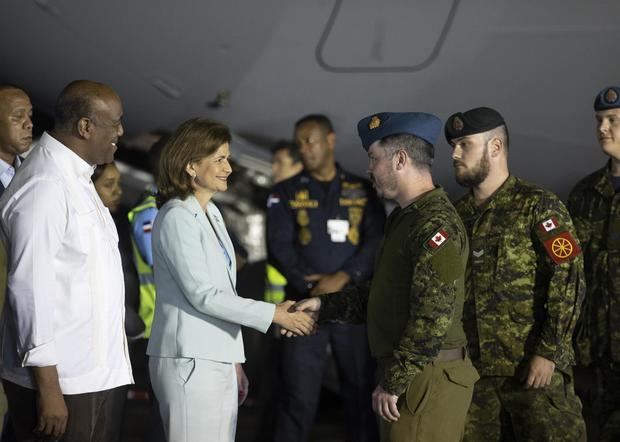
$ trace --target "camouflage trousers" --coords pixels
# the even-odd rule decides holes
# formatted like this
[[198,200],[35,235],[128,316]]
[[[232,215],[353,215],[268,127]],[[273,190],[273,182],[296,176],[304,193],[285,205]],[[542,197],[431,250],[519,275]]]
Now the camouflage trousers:
[[549,386],[543,389],[525,389],[516,377],[498,377],[484,376],[475,384],[472,402],[467,417],[464,440],[468,442],[519,441],[560,441],[573,442],[586,440],[586,428],[581,413],[581,403],[575,394],[570,377],[556,371]]

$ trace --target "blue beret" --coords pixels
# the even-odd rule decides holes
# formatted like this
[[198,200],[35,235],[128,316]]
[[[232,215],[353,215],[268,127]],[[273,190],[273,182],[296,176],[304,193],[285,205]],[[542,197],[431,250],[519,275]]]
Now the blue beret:
[[459,112],[450,116],[446,122],[444,132],[446,139],[449,143],[453,139],[489,131],[506,123],[500,113],[493,109],[486,107],[479,107],[463,112]]
[[441,131],[442,123],[440,119],[434,115],[426,113],[412,112],[395,113],[389,112],[384,112],[365,117],[358,122],[357,129],[364,149],[368,150],[371,145],[376,141],[392,135],[401,134],[408,134],[416,136],[434,145]]
[[615,86],[611,86],[605,88],[597,94],[594,104],[594,109],[597,111],[618,108],[620,108],[620,88]]

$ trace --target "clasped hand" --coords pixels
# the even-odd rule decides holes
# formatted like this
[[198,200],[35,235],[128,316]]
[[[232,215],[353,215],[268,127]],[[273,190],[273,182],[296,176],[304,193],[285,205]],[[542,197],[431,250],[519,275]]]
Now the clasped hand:
[[[285,303],[279,304],[279,306],[288,302],[289,309],[297,313],[306,315],[313,319],[313,329],[311,334],[314,334],[318,328],[316,321],[318,320],[321,304],[321,300],[318,298],[308,298],[295,303],[292,301],[285,301]],[[284,325],[280,331],[280,334],[288,337],[299,336],[301,335],[292,329],[285,326]]]
[[303,311],[303,309],[297,309],[294,301],[289,300],[276,305],[276,308],[273,321],[275,324],[279,325],[284,332],[280,332],[284,335],[291,336],[307,336],[315,333],[316,329],[316,320],[318,316],[310,312]]

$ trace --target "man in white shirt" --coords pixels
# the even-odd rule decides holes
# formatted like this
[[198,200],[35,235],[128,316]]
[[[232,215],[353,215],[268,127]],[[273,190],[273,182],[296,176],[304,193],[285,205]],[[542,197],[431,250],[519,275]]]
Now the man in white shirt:
[[90,179],[95,165],[113,161],[117,140],[124,133],[121,121],[123,111],[119,96],[108,85],[82,80],[70,83],[60,94],[54,109],[55,130],[45,133],[19,170],[10,186],[0,199],[0,231],[8,265],[6,301],[0,323],[1,354],[0,371],[17,440],[33,440],[40,436],[62,437],[64,442],[116,441],[119,437],[126,385],[133,382],[124,330],[124,287],[117,233],[112,218],[98,196]]
[[32,106],[28,95],[22,90],[16,87],[9,85],[0,85],[0,196],[8,186],[21,162],[20,155],[27,151],[32,141]]

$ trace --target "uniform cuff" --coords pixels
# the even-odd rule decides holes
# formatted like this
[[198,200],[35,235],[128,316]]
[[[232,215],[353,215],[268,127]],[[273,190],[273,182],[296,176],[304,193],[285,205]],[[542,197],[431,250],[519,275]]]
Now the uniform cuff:
[[31,349],[25,353],[21,363],[22,367],[32,366],[37,367],[42,367],[58,365],[55,342],[54,340]]
[[555,345],[550,345],[543,341],[540,341],[536,346],[534,350],[535,354],[543,357],[557,364],[556,360],[557,346]]
[[383,378],[381,385],[382,387],[387,393],[398,396],[402,395],[406,391],[407,387],[411,381],[412,377],[404,374],[401,367],[400,367],[395,363],[390,364],[384,369]]

